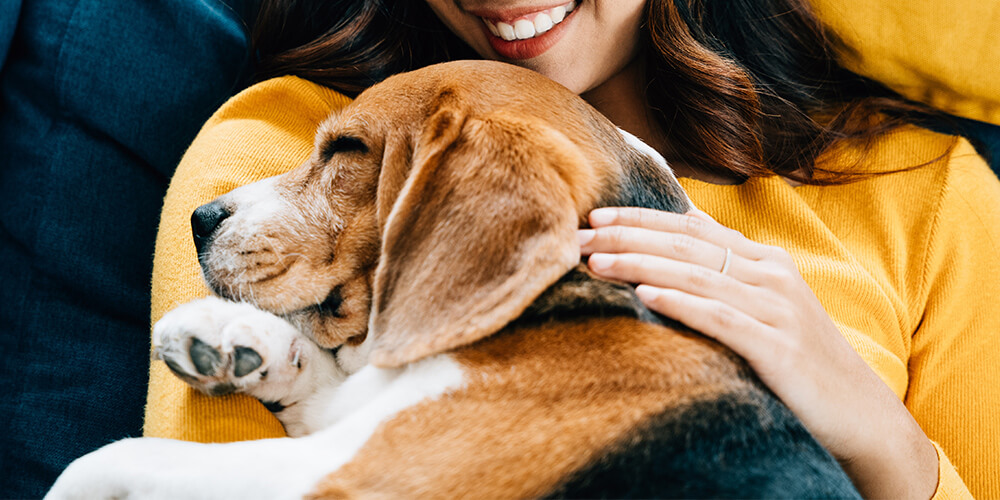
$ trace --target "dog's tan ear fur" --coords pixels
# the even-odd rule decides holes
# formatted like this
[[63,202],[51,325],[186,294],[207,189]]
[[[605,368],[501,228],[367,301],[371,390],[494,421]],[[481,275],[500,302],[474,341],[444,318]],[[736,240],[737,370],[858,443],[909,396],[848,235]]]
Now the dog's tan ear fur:
[[494,114],[482,119],[466,118],[462,111],[447,107],[436,112],[427,123],[415,149],[412,169],[385,223],[382,252],[375,279],[371,333],[374,344],[370,361],[377,366],[397,366],[468,344],[495,333],[522,313],[544,290],[580,261],[576,231],[579,221],[575,186],[569,182],[587,182],[587,175],[571,175],[568,169],[578,169],[584,160],[565,136],[543,125],[514,117]]

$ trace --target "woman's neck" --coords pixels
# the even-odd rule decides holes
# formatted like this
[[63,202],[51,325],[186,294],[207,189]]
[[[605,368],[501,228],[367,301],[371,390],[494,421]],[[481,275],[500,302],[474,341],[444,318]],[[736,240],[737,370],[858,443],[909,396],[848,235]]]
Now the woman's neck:
[[635,58],[618,73],[595,88],[583,93],[581,97],[603,114],[617,126],[640,138],[664,156],[678,177],[687,177],[715,184],[734,184],[740,181],[735,177],[726,177],[705,172],[680,160],[662,128],[657,121],[645,97],[646,78],[644,58],[640,55]]

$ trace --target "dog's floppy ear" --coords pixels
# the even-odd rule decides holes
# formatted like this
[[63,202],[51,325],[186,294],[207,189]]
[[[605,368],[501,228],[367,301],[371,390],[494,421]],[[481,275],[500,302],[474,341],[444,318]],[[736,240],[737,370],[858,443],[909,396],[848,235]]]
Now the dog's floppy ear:
[[514,117],[494,114],[482,119],[465,118],[463,111],[447,107],[434,114],[424,128],[413,154],[413,165],[385,223],[382,252],[375,279],[371,332],[374,344],[370,361],[377,366],[397,366],[476,341],[497,331],[519,316],[544,290],[580,261],[576,231],[579,219],[570,170],[584,160],[565,136],[544,126]]

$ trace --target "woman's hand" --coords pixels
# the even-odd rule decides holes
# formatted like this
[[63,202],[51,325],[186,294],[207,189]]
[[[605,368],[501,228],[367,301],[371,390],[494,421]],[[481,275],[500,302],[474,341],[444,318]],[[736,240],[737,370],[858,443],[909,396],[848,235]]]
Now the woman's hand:
[[901,402],[846,341],[798,271],[789,254],[781,248],[755,243],[697,210],[682,215],[640,208],[601,208],[590,213],[590,229],[580,230],[581,252],[589,256],[589,268],[600,276],[639,284],[635,292],[648,307],[717,340],[744,358],[767,386],[797,415],[811,433],[839,460],[865,497],[929,498],[937,488],[937,452]]

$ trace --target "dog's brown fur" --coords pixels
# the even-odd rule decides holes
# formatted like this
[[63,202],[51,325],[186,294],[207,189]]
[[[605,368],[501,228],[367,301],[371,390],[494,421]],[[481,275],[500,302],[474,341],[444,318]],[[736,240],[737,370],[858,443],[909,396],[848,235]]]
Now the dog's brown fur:
[[699,399],[709,399],[721,393],[747,390],[731,359],[700,339],[626,317],[591,318],[516,326],[456,353],[457,359],[476,375],[459,391],[409,409],[384,425],[351,462],[327,478],[316,491],[315,498],[527,498],[547,495],[615,447],[623,446],[650,417]]

